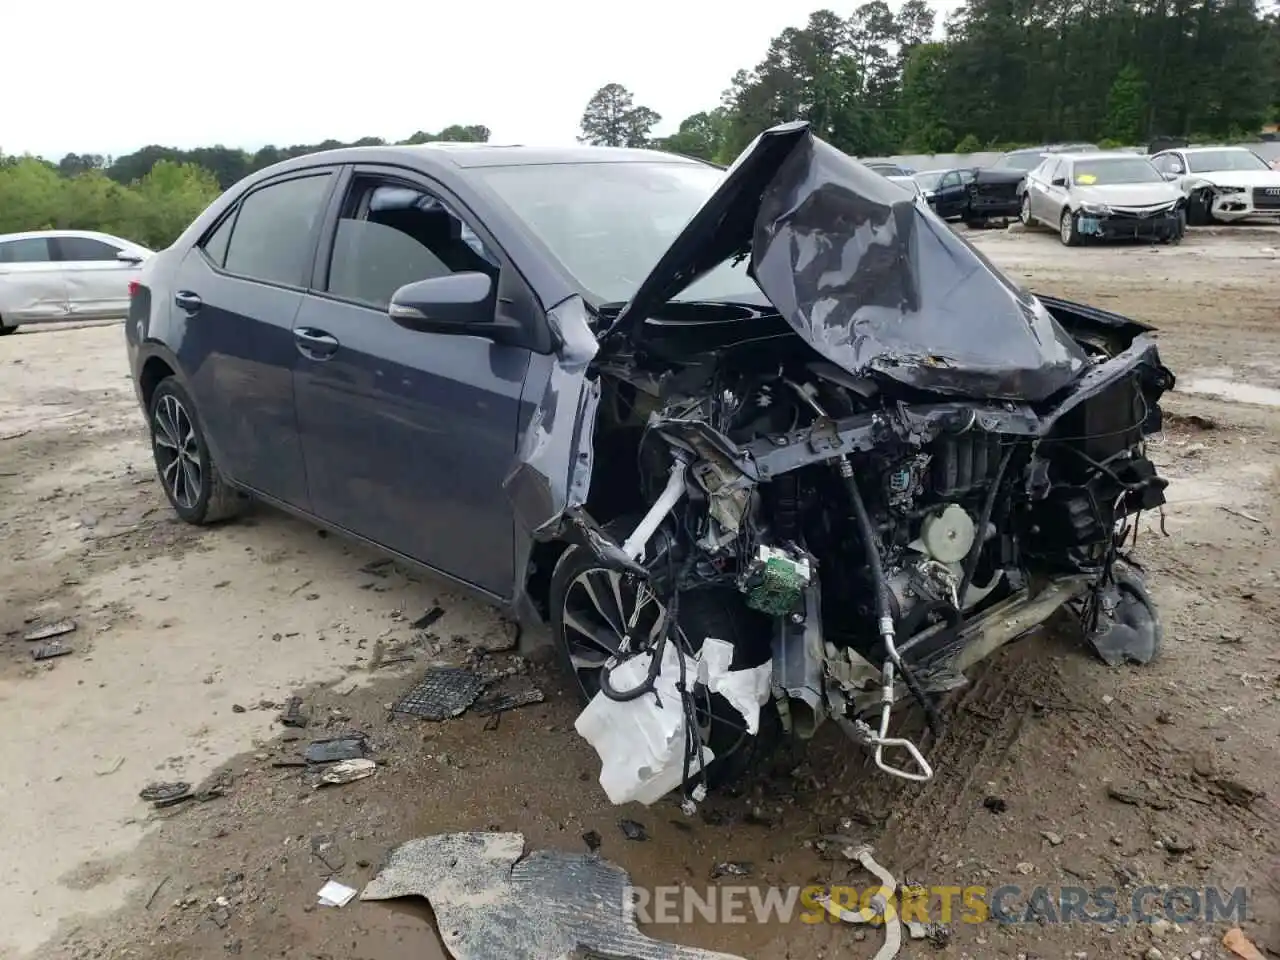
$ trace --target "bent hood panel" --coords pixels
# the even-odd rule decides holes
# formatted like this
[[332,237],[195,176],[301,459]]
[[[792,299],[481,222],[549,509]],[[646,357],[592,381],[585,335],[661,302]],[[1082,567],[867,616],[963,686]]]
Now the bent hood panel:
[[1037,300],[1008,280],[982,255],[909,193],[812,135],[804,123],[779,126],[761,135],[734,163],[718,190],[691,221],[617,318],[612,330],[643,330],[643,318],[734,253],[750,251],[752,277],[789,324],[821,355],[855,375],[878,374],[915,388],[958,397],[1041,401],[1074,381],[1087,366],[1086,355]]

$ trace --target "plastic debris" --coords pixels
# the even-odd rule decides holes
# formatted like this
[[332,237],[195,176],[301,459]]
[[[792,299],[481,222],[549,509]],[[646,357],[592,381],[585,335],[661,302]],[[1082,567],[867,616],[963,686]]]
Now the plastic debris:
[[303,728],[307,726],[308,718],[302,711],[302,701],[300,697],[294,696],[289,698],[279,718],[279,722],[284,726],[296,728]]
[[142,789],[139,794],[140,799],[152,803],[155,808],[163,808],[187,801],[194,797],[190,783],[177,781],[175,782],[153,782]]
[[525,855],[523,834],[515,833],[459,833],[411,840],[391,850],[384,866],[360,894],[361,900],[387,900],[410,896],[424,897],[431,907],[448,954],[457,960],[489,960],[496,957],[549,960],[580,956],[626,958],[630,960],[741,960],[734,956],[650,939],[637,929],[628,891],[632,880],[623,868],[590,854],[537,851]]
[[1237,956],[1246,960],[1265,960],[1263,954],[1247,937],[1239,927],[1232,927],[1224,936],[1222,942],[1224,946]]
[[468,669],[455,667],[441,667],[428,670],[419,684],[393,705],[392,711],[434,721],[439,721],[459,716],[472,706],[486,686],[486,681],[478,674]]
[[725,876],[740,877],[746,877],[751,875],[753,871],[753,864],[744,862],[726,861],[715,865],[710,872],[710,879],[715,880]]
[[410,625],[413,629],[420,630],[425,630],[431,626],[443,617],[445,611],[437,605],[432,607],[428,610],[420,617],[413,621]]
[[73,652],[73,647],[57,641],[41,644],[32,650],[32,658],[37,661],[55,658],[69,654]]
[[512,694],[504,694],[496,695],[477,701],[472,709],[474,713],[484,716],[496,715],[505,712],[524,706],[543,702],[544,696],[541,690],[534,688]]
[[65,619],[37,626],[23,634],[22,640],[30,642],[45,640],[69,634],[77,629],[77,622],[71,619]]
[[335,785],[345,784],[369,777],[373,774],[376,768],[376,764],[372,759],[356,759],[344,760],[326,768],[316,786]]
[[642,824],[636,821],[629,819],[622,819],[618,821],[619,828],[627,839],[633,841],[647,841],[649,837],[646,827]]
[[352,888],[333,880],[329,880],[322,887],[318,893],[318,905],[323,906],[340,908],[345,906],[354,898],[358,891]]
[[365,757],[368,751],[367,739],[361,732],[337,737],[315,740],[308,745],[304,754],[307,762],[317,764],[337,762]]

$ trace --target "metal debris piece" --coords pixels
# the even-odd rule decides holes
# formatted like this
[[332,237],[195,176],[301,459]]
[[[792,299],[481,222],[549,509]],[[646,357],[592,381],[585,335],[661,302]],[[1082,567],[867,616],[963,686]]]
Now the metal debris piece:
[[384,900],[412,896],[424,897],[432,907],[445,948],[454,960],[489,960],[494,957],[552,960],[576,956],[627,958],[631,960],[741,960],[730,955],[654,940],[639,932],[628,906],[631,879],[624,869],[590,854],[537,851],[525,855],[523,834],[515,833],[461,833],[413,839],[391,851],[385,865],[361,893],[361,900]]
[[140,799],[153,804],[155,808],[163,808],[181,803],[194,797],[190,783],[178,781],[176,782],[153,782],[142,789],[139,794]]
[[434,721],[438,721],[459,716],[472,706],[486,686],[486,681],[479,674],[465,668],[443,667],[428,670],[419,684],[392,706],[393,712],[407,714]]
[[598,852],[602,844],[602,839],[599,833],[594,830],[588,830],[582,834],[582,838],[590,853],[594,854]]
[[70,619],[65,619],[37,626],[23,634],[22,640],[30,642],[45,640],[69,634],[77,629],[77,621]]
[[628,819],[622,819],[617,822],[619,827],[627,839],[633,841],[645,841],[649,839],[646,827],[642,824],[636,821]]
[[293,695],[286,703],[284,709],[279,718],[280,723],[287,727],[306,728],[309,719],[302,711],[302,698]]
[[55,658],[69,654],[73,652],[73,648],[58,641],[55,641],[47,643],[41,644],[32,650],[32,658],[37,661]]
[[881,882],[881,888],[870,900],[869,905],[856,911],[845,909],[824,895],[815,898],[831,916],[846,922],[858,924],[868,923],[877,917],[882,918],[885,929],[885,942],[872,960],[891,960],[900,952],[902,941],[902,931],[898,911],[892,908],[891,902],[898,886],[892,875],[873,859],[871,847],[864,846],[853,852],[851,858],[856,860]]
[[483,716],[497,714],[518,708],[522,706],[535,704],[543,702],[544,698],[543,692],[535,687],[527,690],[511,694],[501,694],[490,696],[476,702],[473,708],[473,712]]
[[343,869],[346,864],[346,859],[334,838],[329,835],[316,835],[311,838],[310,845],[312,855],[323,864],[328,871],[335,873]]
[[376,768],[376,763],[369,759],[360,758],[341,761],[326,768],[316,786],[335,785],[345,784],[371,776]]
[[354,733],[342,736],[315,740],[308,745],[304,754],[307,762],[315,764],[330,763],[365,757],[368,751],[367,737],[362,733]]
[[440,606],[436,605],[427,610],[422,616],[415,620],[410,625],[412,629],[419,630],[425,630],[442,618],[445,612]]
[[752,863],[727,861],[715,865],[710,872],[710,879],[715,880],[725,876],[742,877],[750,876],[753,871]]

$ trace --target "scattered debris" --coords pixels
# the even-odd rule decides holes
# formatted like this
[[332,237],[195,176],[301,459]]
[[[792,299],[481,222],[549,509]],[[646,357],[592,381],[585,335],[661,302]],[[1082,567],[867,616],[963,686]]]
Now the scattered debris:
[[392,565],[393,561],[390,557],[385,557],[372,560],[360,567],[358,572],[379,577],[387,577],[387,568]]
[[1218,506],[1222,511],[1245,520],[1258,524],[1264,523],[1260,518],[1241,510],[1236,509],[1225,505],[1219,504]]
[[1257,800],[1265,796],[1265,792],[1229,776],[1218,776],[1212,780],[1212,787],[1226,803],[1238,806],[1247,807]]
[[139,796],[143,801],[150,802],[156,809],[172,806],[186,801],[195,797],[188,782],[177,781],[175,782],[154,782],[149,784],[140,791]]
[[1052,831],[1041,831],[1042,837],[1052,846],[1060,846],[1064,841],[1062,836]]
[[58,641],[52,641],[52,642],[41,644],[32,650],[32,656],[34,660],[38,661],[55,658],[69,654],[73,652],[73,648]]
[[320,782],[316,784],[317,788],[327,785],[339,785],[370,777],[374,772],[377,765],[373,760],[362,758],[341,761],[326,768],[320,778]]
[[622,819],[618,821],[618,825],[624,835],[628,840],[635,841],[645,841],[649,839],[646,827],[642,824],[636,821],[628,819]]
[[590,853],[594,854],[598,852],[602,844],[602,839],[599,833],[594,830],[588,830],[582,834],[582,838]]
[[322,887],[318,893],[318,905],[323,906],[340,908],[346,906],[357,893],[355,889],[330,879]]
[[336,737],[314,740],[308,746],[305,751],[305,758],[308,763],[318,764],[331,763],[365,757],[368,751],[367,737],[362,733],[354,733]]
[[1001,797],[993,795],[989,795],[983,799],[983,806],[992,813],[1001,814],[1005,813],[1008,808],[1007,802]]
[[153,889],[145,903],[144,909],[150,909],[161,889],[168,883],[170,876],[167,875],[159,881]]
[[199,802],[207,802],[222,796],[231,788],[233,777],[229,770],[222,770],[210,776],[193,790],[192,797]]
[[716,864],[710,872],[709,879],[715,880],[725,876],[742,877],[750,876],[754,869],[752,863],[727,861]]
[[949,943],[953,933],[952,929],[945,924],[936,922],[927,923],[911,920],[906,920],[905,924],[911,939],[927,939],[937,948],[944,949]]
[[125,757],[122,755],[116,759],[112,765],[106,768],[94,771],[96,776],[108,776],[118,771],[125,761]]
[[473,712],[483,716],[495,715],[524,706],[541,703],[545,700],[541,689],[532,688],[512,694],[498,694],[477,701],[472,709]]
[[487,681],[474,671],[465,668],[451,667],[441,667],[428,670],[419,684],[410,691],[392,706],[392,711],[434,721],[439,721],[459,716],[472,706],[485,688]]
[[594,856],[539,850],[525,855],[522,833],[460,833],[411,840],[391,850],[385,865],[361,893],[361,900],[385,900],[413,896],[425,897],[432,909],[446,953],[456,960],[486,960],[493,957],[517,957],[535,960],[581,956],[667,960],[740,960],[728,955],[651,939],[640,932],[630,911],[608,907],[625,903],[631,879],[624,869]]
[[1254,944],[1250,941],[1239,927],[1233,927],[1223,936],[1222,944],[1233,953],[1244,960],[1265,960],[1264,956]]
[[422,616],[411,622],[410,627],[416,630],[424,630],[430,627],[443,617],[445,612],[440,606],[436,605],[427,610]]
[[77,629],[77,621],[70,619],[64,619],[35,627],[23,634],[23,641],[31,642],[51,639],[71,633]]
[[286,727],[305,728],[308,723],[308,718],[302,711],[302,698],[293,695],[286,703],[284,709],[279,718],[279,722]]
[[333,837],[326,835],[316,835],[311,838],[310,845],[312,855],[317,859],[332,873],[336,873],[344,868],[346,864],[346,859]]

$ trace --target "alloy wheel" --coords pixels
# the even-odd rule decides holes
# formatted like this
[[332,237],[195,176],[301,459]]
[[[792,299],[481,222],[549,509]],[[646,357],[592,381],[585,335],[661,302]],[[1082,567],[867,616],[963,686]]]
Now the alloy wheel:
[[1071,241],[1074,229],[1073,216],[1069,211],[1063,213],[1060,223],[1060,234],[1062,242],[1069,245]]
[[161,479],[175,503],[185,509],[194,509],[200,498],[204,474],[204,461],[191,416],[177,397],[167,393],[159,399],[153,417],[153,445]]
[[[599,693],[605,663],[621,649],[624,637],[632,637],[632,648],[645,648],[656,641],[667,627],[667,610],[644,582],[604,568],[590,568],[575,576],[565,592],[562,619],[565,646],[578,684],[587,699]],[[699,730],[704,742],[710,735],[710,692],[700,684],[695,691],[695,705]],[[685,634],[678,630],[678,638],[682,647],[687,650]]]
[[1024,194],[1022,200],[1020,211],[1020,219],[1023,225],[1029,227],[1031,224],[1030,206],[1029,195]]

